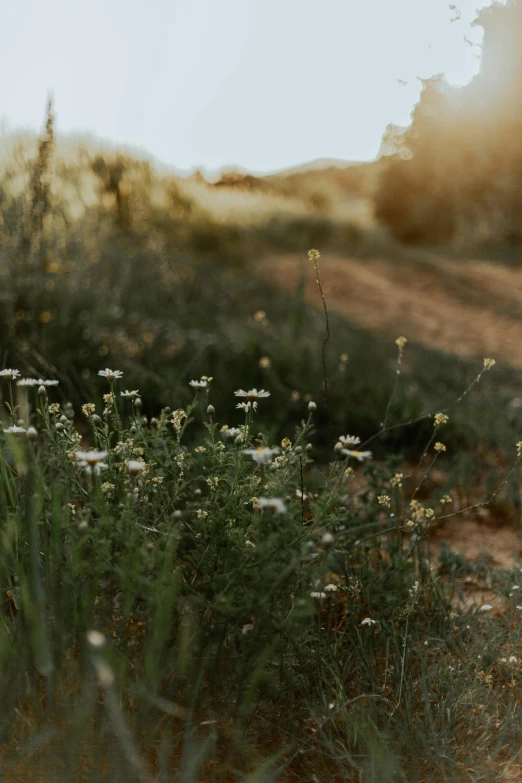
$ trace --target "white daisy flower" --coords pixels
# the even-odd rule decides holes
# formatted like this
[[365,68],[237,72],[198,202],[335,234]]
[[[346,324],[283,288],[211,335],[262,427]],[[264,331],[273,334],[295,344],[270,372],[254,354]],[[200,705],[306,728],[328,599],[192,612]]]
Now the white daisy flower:
[[241,435],[241,431],[237,428],[226,428],[220,431],[223,438],[235,438]]
[[208,382],[202,379],[198,381],[194,380],[190,381],[189,384],[190,385],[195,388],[205,388],[208,386]]
[[338,437],[338,442],[336,446],[337,449],[341,443],[341,448],[345,448],[355,446],[361,443],[361,439],[359,437],[350,435],[342,436]]
[[258,400],[262,398],[266,398],[270,396],[270,392],[263,390],[258,390],[254,388],[248,391],[240,390],[234,392],[235,396],[244,398],[250,401]]
[[5,432],[4,433],[13,435],[17,436],[18,435],[27,434],[27,430],[23,427],[21,427],[13,425],[8,428],[3,430]]
[[132,474],[138,474],[145,469],[146,465],[145,462],[138,460],[129,460],[127,463],[127,467],[128,471]]
[[361,451],[346,449],[342,449],[340,453],[346,456],[356,458],[359,462],[363,462],[365,458],[366,459],[372,459],[372,451]]
[[246,402],[238,403],[236,406],[237,409],[241,409],[245,411],[247,411],[251,409],[256,410],[257,408],[257,402],[253,402],[249,401],[250,402]]
[[131,391],[127,390],[125,391],[121,391],[119,395],[128,399],[133,399],[140,395],[138,390],[133,390]]
[[493,605],[485,604],[480,607],[479,611],[484,612],[490,611],[493,607],[491,606]]
[[271,464],[274,454],[279,454],[280,450],[278,447],[273,449],[260,447],[256,449],[251,449],[243,450],[243,453],[252,457],[253,461],[259,464]]
[[2,377],[8,380],[14,380],[18,376],[20,375],[20,371],[16,369],[5,369],[0,371],[0,377]]
[[81,451],[74,453],[80,467],[85,469],[88,474],[92,474],[99,475],[101,471],[108,468],[108,465],[103,460],[107,455],[107,451],[97,451],[94,450],[85,452]]
[[107,451],[102,451],[92,450],[90,451],[79,451],[74,454],[77,460],[83,461],[89,464],[95,464],[100,461],[104,460],[107,457],[108,453]]
[[264,509],[268,509],[272,510],[276,514],[283,514],[287,513],[287,508],[285,504],[282,499],[276,498],[269,498],[259,497],[258,500],[259,508]]
[[32,378],[21,378],[21,379],[17,381],[17,386],[24,387],[32,387],[40,385],[40,384],[39,380]]
[[50,380],[38,379],[37,383],[39,386],[50,387],[56,386],[60,383],[59,382],[58,380]]
[[335,584],[329,583],[331,584],[326,585],[324,589],[326,593],[327,592],[334,592],[338,590],[338,588]]
[[324,592],[320,592],[314,591],[310,593],[310,597],[316,599],[322,599],[326,598],[326,594]]
[[27,430],[27,435],[32,438],[33,438],[38,436],[38,433],[35,427],[34,426],[30,426]]
[[117,370],[112,370],[108,368],[104,370],[99,370],[98,375],[106,378],[109,382],[113,382],[118,379],[122,378],[124,372]]
[[511,655],[508,660],[509,663],[517,663],[518,661],[517,657],[513,655]]
[[372,619],[368,617],[366,617],[361,621],[361,625],[367,625],[369,626],[377,624],[377,621]]

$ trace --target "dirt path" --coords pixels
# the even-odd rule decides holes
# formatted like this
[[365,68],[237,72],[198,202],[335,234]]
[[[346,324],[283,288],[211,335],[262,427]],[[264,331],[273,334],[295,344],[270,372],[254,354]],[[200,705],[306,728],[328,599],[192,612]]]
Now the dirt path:
[[[359,325],[377,332],[404,336],[423,345],[465,357],[491,357],[522,370],[522,269],[507,267],[485,262],[436,259],[354,259],[324,255],[320,262],[321,279],[329,308]],[[278,283],[282,288],[294,291],[301,274],[302,257],[286,256],[265,258],[256,270],[260,275]],[[307,299],[310,303],[320,305],[313,269],[310,262],[304,261],[308,267]]]

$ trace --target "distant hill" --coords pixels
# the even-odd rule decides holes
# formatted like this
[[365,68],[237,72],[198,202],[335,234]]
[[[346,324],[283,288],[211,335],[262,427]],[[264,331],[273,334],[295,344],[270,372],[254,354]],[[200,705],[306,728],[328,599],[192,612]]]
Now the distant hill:
[[344,220],[348,214],[367,225],[373,221],[373,198],[382,167],[382,161],[358,163],[332,159],[320,159],[272,174],[259,176],[237,171],[224,171],[218,180],[212,183],[212,187],[222,190],[256,193],[303,203],[308,211],[337,220]]
[[331,168],[346,168],[360,165],[362,162],[348,161],[343,159],[331,158],[319,158],[309,162],[279,170],[262,176],[276,176],[287,175]]

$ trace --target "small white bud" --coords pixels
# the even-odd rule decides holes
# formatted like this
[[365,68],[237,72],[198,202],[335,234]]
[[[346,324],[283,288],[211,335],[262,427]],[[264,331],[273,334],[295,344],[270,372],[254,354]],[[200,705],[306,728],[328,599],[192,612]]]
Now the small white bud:
[[211,415],[215,413],[215,409],[213,405],[209,404],[207,408],[207,414]]
[[317,406],[315,402],[314,401],[310,401],[308,404],[308,409],[311,413],[312,412],[317,410]]
[[46,390],[44,386],[42,385],[40,385],[38,389],[38,394],[44,396],[46,395]]
[[333,544],[334,542],[334,536],[329,532],[325,532],[322,537],[322,544],[325,546],[329,546]]
[[102,687],[111,687],[114,683],[115,679],[112,671],[108,664],[101,660],[98,660],[95,665],[96,670],[98,677],[99,682]]
[[99,649],[105,646],[105,638],[103,634],[95,630],[91,630],[87,632],[87,641],[91,646]]
[[134,401],[134,405],[137,407],[141,407],[142,406],[142,402],[141,398],[137,397]]

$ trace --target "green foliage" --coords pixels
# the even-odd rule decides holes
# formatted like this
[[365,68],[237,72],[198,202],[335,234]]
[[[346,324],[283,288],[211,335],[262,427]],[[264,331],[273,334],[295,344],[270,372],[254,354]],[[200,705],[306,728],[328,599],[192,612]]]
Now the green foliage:
[[[498,649],[513,646],[508,623],[490,639],[479,668],[463,655],[456,631],[460,620],[451,609],[435,571],[430,567],[429,530],[446,512],[442,502],[434,510],[415,498],[426,478],[422,471],[402,476],[400,459],[391,456],[379,463],[361,456],[361,463],[337,447],[328,468],[314,464],[314,444],[319,435],[319,411],[303,412],[293,435],[275,446],[266,426],[273,397],[251,392],[258,409],[246,406],[242,424],[232,429],[215,421],[214,398],[220,379],[202,378],[184,409],[163,408],[157,417],[144,416],[138,391],[123,392],[120,374],[107,370],[98,379],[104,402],[85,404],[81,414],[69,403],[50,402],[53,387],[26,386],[4,373],[9,413],[21,431],[4,429],[0,451],[1,583],[6,586],[0,641],[3,740],[8,748],[20,743],[26,727],[17,720],[21,707],[34,725],[70,723],[77,748],[108,726],[117,737],[117,750],[106,757],[102,779],[110,779],[116,764],[143,781],[158,764],[165,774],[179,764],[183,779],[194,780],[220,756],[228,719],[235,724],[232,745],[243,742],[241,732],[289,706],[313,732],[313,741],[281,719],[279,729],[294,736],[272,755],[271,764],[241,756],[241,774],[268,781],[282,756],[287,764],[304,754],[300,774],[308,780],[323,751],[339,746],[337,763],[348,777],[354,770],[379,781],[397,770],[406,775],[412,755],[440,766],[461,764],[461,749],[451,738],[456,728],[476,726],[456,682],[470,665],[487,692],[489,671],[498,671]],[[446,550],[441,555],[439,575],[455,578],[465,566]],[[462,622],[473,623],[477,646],[489,618],[467,615]],[[432,714],[443,681],[448,722]],[[519,733],[518,715],[510,719],[510,737]],[[514,706],[494,707],[499,722]],[[98,688],[103,694],[104,713],[95,708]],[[182,749],[173,737],[185,725]],[[69,699],[72,692],[85,694],[74,707]],[[246,397],[230,395],[228,408]],[[493,696],[480,692],[482,705]],[[82,452],[82,442],[96,447]]]
[[[519,474],[514,445],[522,414],[510,405],[516,376],[504,369],[493,382],[486,368],[390,339],[388,344],[329,313],[330,339],[325,343],[324,317],[303,303],[310,263],[291,297],[255,279],[244,262],[248,242],[298,249],[303,240],[301,220],[271,224],[272,237],[207,222],[173,181],[166,206],[152,203],[152,167],[121,155],[85,159],[98,196],[76,221],[51,188],[53,136],[51,110],[35,161],[25,162],[26,183],[17,194],[12,185],[20,168],[6,173],[0,192],[3,231],[0,237],[2,363],[36,379],[36,385],[21,385],[4,370],[0,379],[3,425],[0,434],[0,720],[4,778],[56,780],[57,758],[63,779],[75,779],[80,761],[85,780],[253,780],[458,780],[465,770],[480,769],[476,780],[493,780],[505,762],[504,748],[520,745],[522,727],[516,693],[521,676],[516,653],[520,642],[515,573],[498,574],[487,560],[472,563],[445,547],[433,558],[432,526],[487,506],[506,520],[519,516]],[[500,619],[472,608],[458,613],[450,603],[469,575],[503,599],[506,610]],[[236,390],[267,389],[256,410],[237,410]],[[304,236],[342,241],[328,220],[318,219]],[[347,455],[336,445],[346,432],[361,438],[350,447],[373,455]],[[102,364],[120,368],[130,393],[117,377],[99,378]],[[78,169],[64,167],[59,174],[73,186]],[[449,421],[434,424],[436,412],[449,413]],[[433,448],[442,440],[448,453]]]

